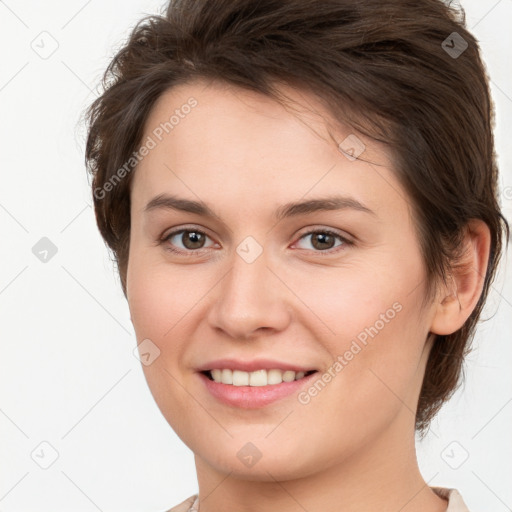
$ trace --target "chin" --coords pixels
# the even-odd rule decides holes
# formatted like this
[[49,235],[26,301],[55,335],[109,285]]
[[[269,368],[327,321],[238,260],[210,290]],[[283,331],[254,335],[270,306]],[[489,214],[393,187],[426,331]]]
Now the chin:
[[293,480],[307,477],[321,470],[332,456],[332,449],[322,456],[318,446],[316,447],[309,442],[309,448],[304,451],[304,442],[295,439],[294,445],[275,444],[263,437],[259,438],[255,436],[252,441],[228,438],[225,442],[195,439],[192,443],[188,444],[189,448],[195,453],[200,462],[212,468],[217,472],[242,480],[268,482]]
[[230,474],[230,477],[242,480],[265,482],[294,480],[309,476],[315,472],[313,466],[306,461],[298,461],[292,457],[283,455],[275,452],[272,457],[263,457],[251,467],[246,466],[235,457],[217,454],[213,454],[213,460],[209,457],[198,456],[218,472],[224,474]]

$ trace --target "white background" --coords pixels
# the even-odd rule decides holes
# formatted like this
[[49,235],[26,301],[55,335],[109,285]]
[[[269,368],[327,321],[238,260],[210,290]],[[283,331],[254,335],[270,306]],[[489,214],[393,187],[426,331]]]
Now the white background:
[[[127,306],[106,249],[96,228],[84,163],[85,131],[79,116],[94,99],[101,74],[137,20],[144,15],[160,12],[164,2],[145,0],[34,1],[0,0],[0,141],[0,227],[0,348],[0,511],[164,511],[197,491],[192,454],[171,430],[153,400],[133,350],[136,346]],[[512,284],[503,271],[493,288],[485,315],[491,318],[481,325],[466,367],[467,381],[433,423],[430,435],[417,446],[421,469],[428,484],[458,488],[472,512],[504,512],[512,508],[512,443],[509,439],[512,425],[512,348],[511,339]],[[502,201],[506,217],[512,218],[511,132],[512,106],[511,46],[512,0],[465,0],[468,25],[479,40],[489,69],[497,112],[496,142],[501,171]],[[58,252],[44,264],[31,251],[42,237],[50,238]],[[51,56],[42,59],[34,49],[38,44],[40,53],[59,45]],[[38,465],[51,463],[52,449],[42,441],[50,444],[59,456],[47,470]]]

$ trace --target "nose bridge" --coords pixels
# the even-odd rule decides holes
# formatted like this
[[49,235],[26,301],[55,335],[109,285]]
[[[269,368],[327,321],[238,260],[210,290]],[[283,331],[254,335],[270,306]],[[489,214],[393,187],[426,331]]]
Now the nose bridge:
[[235,338],[245,338],[251,335],[254,331],[262,328],[279,330],[284,328],[289,320],[286,305],[285,290],[269,267],[271,263],[270,253],[253,237],[246,237],[236,248],[232,256],[231,269],[220,284],[220,290],[210,315],[210,321],[213,327],[221,328]]

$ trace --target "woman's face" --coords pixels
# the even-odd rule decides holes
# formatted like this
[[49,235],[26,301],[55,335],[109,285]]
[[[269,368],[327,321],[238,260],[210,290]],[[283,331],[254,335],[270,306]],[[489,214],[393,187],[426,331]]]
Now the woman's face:
[[[288,94],[325,117],[310,113],[299,118],[268,98],[235,88],[197,82],[173,88],[159,99],[146,122],[143,143],[148,147],[134,174],[131,199],[131,234],[126,293],[149,387],[165,419],[205,466],[223,473],[232,472],[242,478],[266,480],[306,476],[402,439],[413,436],[416,405],[427,357],[426,340],[434,314],[433,307],[421,307],[425,291],[424,268],[407,195],[393,174],[391,157],[379,146],[340,127],[334,133],[345,153],[329,138],[325,122],[329,114],[308,94],[286,89]],[[202,370],[223,370],[214,372],[216,379],[234,377],[235,384],[212,382]],[[184,210],[185,201],[197,203],[213,212]],[[317,372],[289,383],[285,381],[302,376],[289,372],[293,369]],[[289,373],[257,372],[249,376],[244,370],[285,370]]]

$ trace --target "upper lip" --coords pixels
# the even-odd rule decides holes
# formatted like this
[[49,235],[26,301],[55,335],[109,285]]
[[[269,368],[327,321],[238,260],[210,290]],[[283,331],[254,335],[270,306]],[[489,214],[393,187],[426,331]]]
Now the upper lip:
[[196,369],[200,372],[216,369],[226,369],[239,370],[247,372],[251,372],[262,369],[276,369],[293,371],[298,372],[306,372],[316,370],[315,368],[308,367],[296,364],[269,359],[255,359],[248,361],[238,360],[228,358],[224,359],[219,359],[205,363]]

